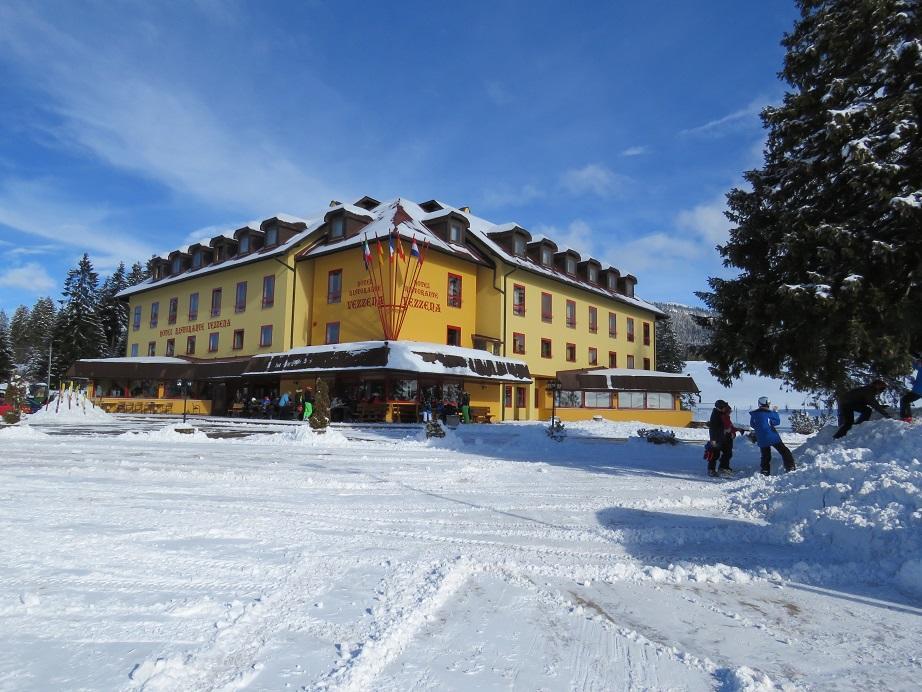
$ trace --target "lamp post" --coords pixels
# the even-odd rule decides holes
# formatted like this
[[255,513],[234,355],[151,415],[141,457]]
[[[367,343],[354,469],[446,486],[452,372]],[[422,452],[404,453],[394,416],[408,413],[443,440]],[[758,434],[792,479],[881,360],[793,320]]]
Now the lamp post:
[[183,424],[187,423],[186,422],[187,412],[187,405],[188,389],[191,385],[191,381],[187,380],[180,379],[177,380],[177,384],[183,397]]
[[552,397],[552,411],[551,426],[553,427],[556,422],[556,403],[557,393],[560,391],[561,383],[559,379],[552,379],[547,381],[546,386],[546,391],[550,392]]

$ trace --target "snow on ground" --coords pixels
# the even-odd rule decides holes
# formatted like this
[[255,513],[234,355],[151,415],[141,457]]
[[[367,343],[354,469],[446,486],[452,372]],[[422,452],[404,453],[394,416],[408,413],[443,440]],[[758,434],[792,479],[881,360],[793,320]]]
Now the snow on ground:
[[112,421],[113,417],[98,407],[87,397],[83,391],[70,391],[51,395],[54,397],[47,404],[37,411],[25,417],[25,422],[31,425],[52,425]]
[[[906,585],[917,572],[919,530],[918,433],[888,421],[856,427],[841,445],[818,435],[795,451],[801,468],[793,474],[762,479],[755,446],[738,440],[733,464],[742,478],[731,482],[705,478],[700,444],[651,445],[636,437],[619,440],[625,424],[567,424],[568,437],[556,443],[536,424],[464,425],[440,440],[425,440],[418,426],[338,426],[319,436],[296,424],[210,421],[191,437],[150,418],[115,416],[116,423],[78,428],[0,428],[0,525],[3,531],[0,598],[0,690],[95,689],[161,690],[262,689],[350,690],[511,689],[635,690],[917,689],[922,660],[922,596]],[[819,504],[810,487],[838,484]]]

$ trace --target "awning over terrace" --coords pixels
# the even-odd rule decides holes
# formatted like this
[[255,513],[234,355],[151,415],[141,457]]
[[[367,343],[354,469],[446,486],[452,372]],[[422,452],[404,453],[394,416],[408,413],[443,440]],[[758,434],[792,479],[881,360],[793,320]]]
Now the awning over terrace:
[[699,389],[691,376],[686,374],[616,368],[560,371],[557,376],[561,383],[561,390],[584,391],[610,391],[685,392],[698,393]]
[[254,356],[244,372],[245,377],[274,375],[301,374],[319,374],[348,371],[356,372],[381,371],[401,373],[453,376],[470,380],[489,381],[500,383],[530,383],[531,377],[527,365],[521,361],[493,355],[485,351],[430,343],[407,341],[370,341],[297,348],[287,352]]
[[123,358],[93,359],[78,360],[67,372],[70,377],[93,379],[168,380],[184,379],[197,381],[226,379],[239,377],[249,362],[249,358],[217,360],[194,360],[170,357],[127,357]]

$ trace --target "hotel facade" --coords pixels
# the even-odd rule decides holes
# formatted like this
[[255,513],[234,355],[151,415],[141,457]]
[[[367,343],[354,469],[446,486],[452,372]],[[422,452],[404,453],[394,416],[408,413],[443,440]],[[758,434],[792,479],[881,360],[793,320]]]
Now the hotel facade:
[[319,376],[327,381],[344,418],[416,420],[423,401],[461,404],[462,398],[493,420],[548,420],[554,405],[560,419],[642,420],[666,425],[687,425],[692,415],[679,407],[681,393],[698,390],[689,377],[656,373],[655,332],[664,313],[635,295],[636,278],[515,224],[497,225],[434,199],[420,204],[401,199],[383,203],[366,196],[353,204],[335,203],[311,220],[281,215],[253,223],[150,260],[150,279],[121,293],[129,305],[128,352],[125,358],[77,362],[72,374],[89,379],[93,395],[108,409],[166,411],[179,411],[182,388],[191,386],[194,412],[224,414],[242,397],[310,388]]

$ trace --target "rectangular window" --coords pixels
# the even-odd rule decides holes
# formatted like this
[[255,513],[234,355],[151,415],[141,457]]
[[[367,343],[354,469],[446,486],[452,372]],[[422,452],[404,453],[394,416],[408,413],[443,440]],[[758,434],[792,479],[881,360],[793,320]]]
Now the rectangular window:
[[262,307],[266,308],[274,306],[275,275],[269,275],[264,277],[263,282],[262,303]]
[[527,403],[527,391],[525,387],[521,386],[516,386],[516,407],[521,408],[526,407]]
[[651,362],[650,358],[645,357],[644,359],[643,357],[643,369],[648,370],[652,369],[651,368]]
[[618,368],[617,361],[617,352],[609,352],[608,357],[608,368]]
[[272,342],[273,332],[273,325],[264,325],[260,327],[259,347],[267,347],[271,346]]
[[647,322],[643,322],[642,329],[643,327],[643,345],[649,346],[651,342],[651,325]]
[[159,315],[159,302],[154,302],[151,304],[150,315],[150,327],[156,327],[158,323]]
[[589,306],[588,311],[589,331],[592,333],[597,333],[598,329],[598,313],[597,308],[593,306]]
[[578,408],[582,406],[582,396],[580,391],[562,390],[557,393],[557,406],[561,408]]
[[165,352],[165,356],[170,357],[174,356],[175,352],[175,339],[171,338],[172,339],[167,339]]
[[589,347],[588,352],[588,357],[589,365],[594,366],[598,364],[598,353],[597,348],[593,347]]
[[187,336],[186,351],[186,355],[194,355],[196,346],[196,335]]
[[635,357],[632,355],[628,355],[627,358],[627,368],[630,369],[634,369],[635,367]]
[[567,300],[566,303],[566,326],[569,328],[576,328],[576,305],[575,301]]
[[447,345],[456,346],[461,346],[461,331],[460,327],[452,326],[447,326]]
[[199,292],[194,293],[190,294],[189,301],[188,317],[189,321],[193,321],[197,320],[198,315],[199,303]]
[[326,324],[325,331],[325,344],[336,344],[340,342],[340,322],[331,322]]
[[151,357],[156,356],[156,342],[152,341],[147,344],[149,345],[148,346],[147,355]]
[[576,345],[572,343],[566,343],[566,360],[569,362],[576,362]]
[[618,392],[618,402],[619,408],[628,409],[644,409],[644,392]]
[[345,224],[345,219],[341,216],[331,221],[330,232],[330,240],[336,240],[340,239],[344,236]]
[[211,309],[210,313],[212,317],[218,317],[221,313],[222,291],[221,287],[212,290],[211,305]]
[[584,392],[585,406],[591,408],[611,408],[611,392]]
[[460,243],[461,241],[462,228],[460,224],[451,223],[449,229],[449,235],[448,240],[452,243]]
[[553,309],[552,296],[550,293],[542,292],[541,297],[541,302],[542,320],[549,323],[552,322],[553,316]]
[[628,342],[634,342],[635,338],[634,325],[634,318],[626,318],[626,324],[627,338]]
[[168,310],[168,324],[175,324],[177,319],[178,305],[178,297],[170,298]]
[[247,281],[241,281],[236,284],[235,301],[235,312],[238,313],[244,312],[246,308],[247,292]]
[[462,278],[461,276],[449,273],[448,276],[448,306],[461,308],[462,296]]
[[130,356],[133,357],[138,357],[138,355],[139,345],[136,343],[132,343],[130,349]]
[[219,332],[213,332],[209,334],[208,345],[208,352],[217,352],[219,345]]
[[248,253],[250,249],[250,239],[248,235],[245,234],[239,238],[238,254],[242,255]]
[[278,231],[277,227],[273,227],[267,230],[265,238],[265,246],[270,247],[274,246],[278,244]]
[[341,302],[342,288],[342,269],[336,269],[328,272],[327,300],[328,304],[336,304]]
[[609,312],[608,323],[608,329],[610,338],[617,338],[617,315],[613,312]]
[[552,358],[552,342],[550,339],[542,338],[541,341],[541,358]]
[[142,309],[140,305],[134,307],[133,312],[133,330],[139,330],[141,323],[141,317]]
[[646,407],[649,409],[661,409],[670,410],[674,408],[674,398],[672,394],[666,393],[648,392],[646,395]]
[[525,299],[526,295],[524,286],[515,283],[513,290],[513,315],[522,316],[525,314]]
[[513,354],[525,354],[525,335],[521,333],[514,332],[512,340],[513,344]]
[[505,385],[504,390],[504,406],[508,408],[512,406],[512,385]]
[[232,346],[232,350],[239,350],[243,349],[244,341],[244,330],[239,329],[233,331]]

